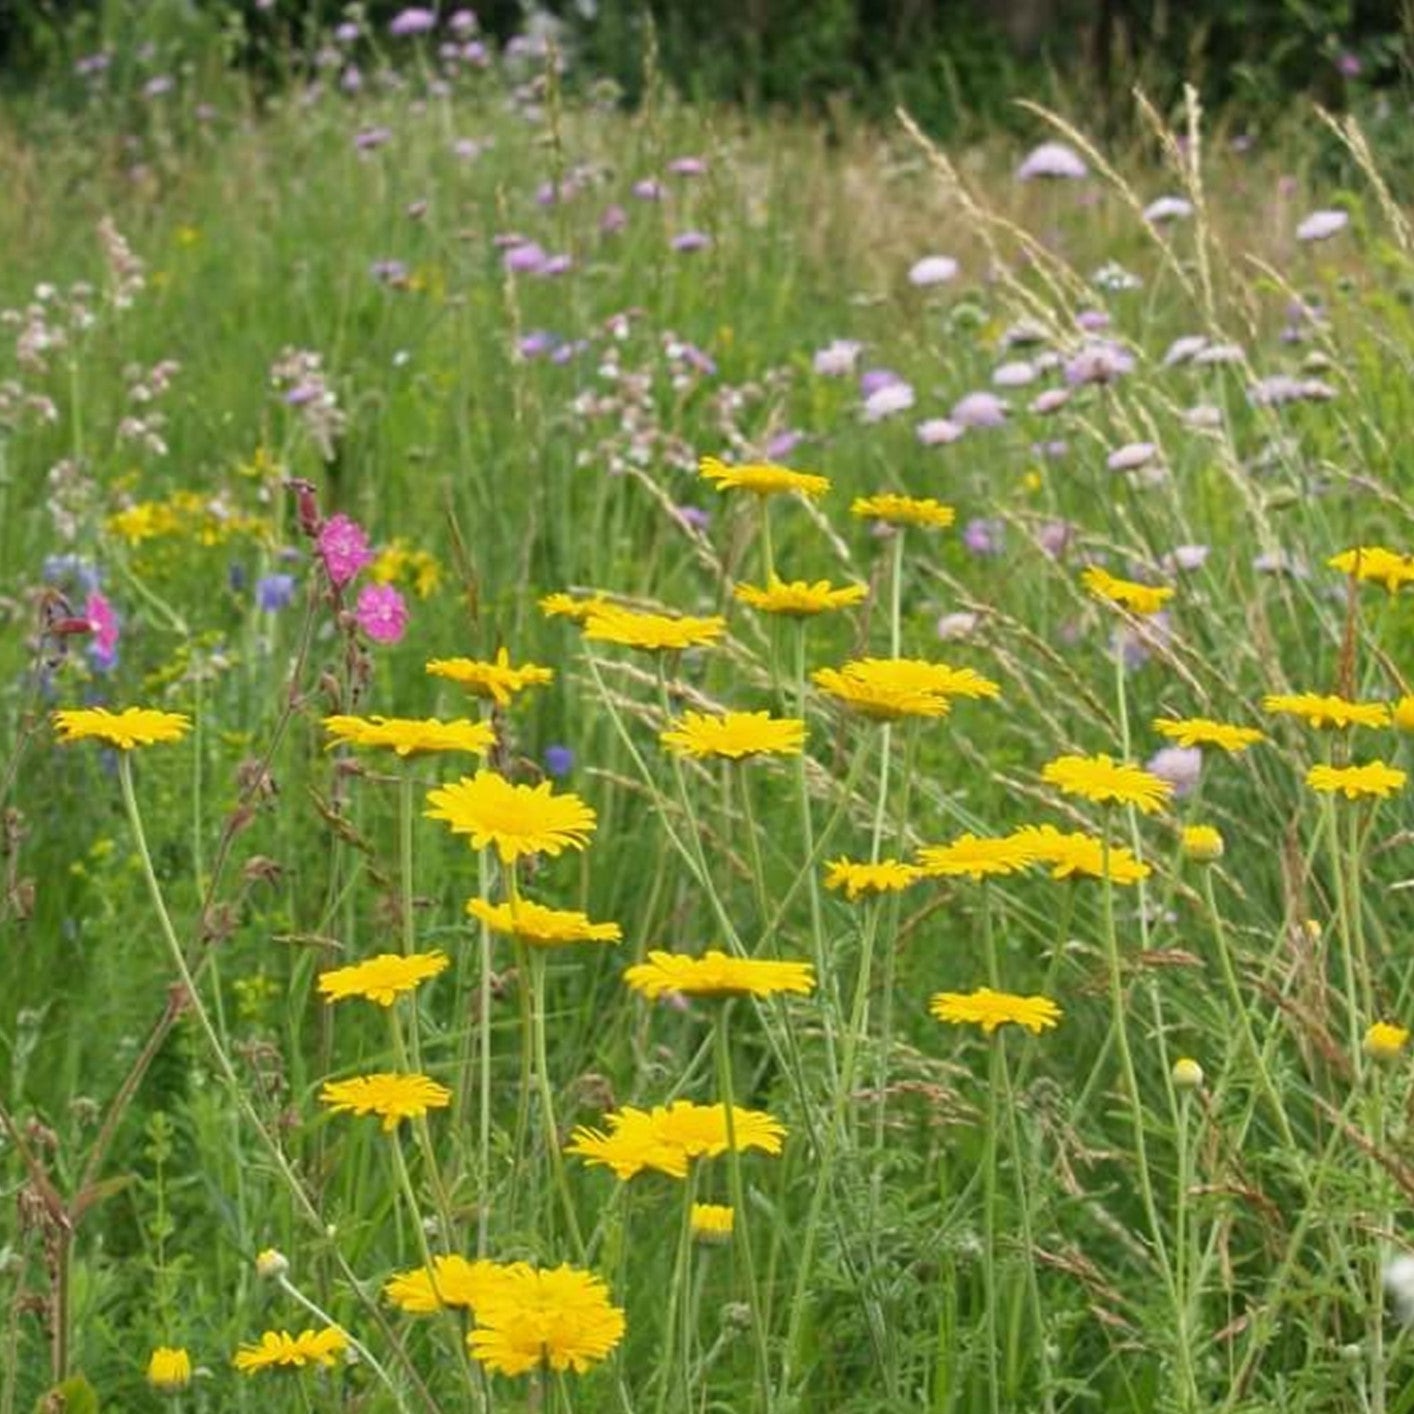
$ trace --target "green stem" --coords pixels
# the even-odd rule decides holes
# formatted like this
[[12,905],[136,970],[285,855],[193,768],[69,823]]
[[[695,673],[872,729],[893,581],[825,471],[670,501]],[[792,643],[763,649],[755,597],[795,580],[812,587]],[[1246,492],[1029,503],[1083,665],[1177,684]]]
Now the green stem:
[[530,969],[533,982],[532,1026],[534,1043],[536,1080],[541,1103],[548,1159],[563,1206],[567,1228],[576,1257],[582,1263],[585,1259],[585,1249],[563,1159],[547,1060],[545,1013],[545,986],[546,960],[538,949],[530,948]]
[[988,1366],[988,1406],[992,1414],[999,1414],[1001,1390],[998,1337],[997,1222],[998,1158],[997,1132],[1001,1079],[1001,1056],[1002,1036],[994,1034],[990,1042],[988,1105],[985,1125],[983,1166],[984,1184],[984,1244],[983,1265],[985,1344]]
[[734,1211],[734,1242],[741,1255],[755,1347],[761,1414],[772,1414],[772,1391],[769,1358],[756,1278],[740,1153],[736,1143],[729,1024],[732,1001],[727,999],[723,1004],[716,1026],[719,1093],[723,1107],[729,1169],[729,1183]]
[[[665,1414],[673,1381],[679,1321],[678,1316],[679,1303],[683,1301],[689,1278],[689,1266],[692,1242],[691,1215],[697,1187],[698,1165],[692,1162],[682,1186],[683,1199],[673,1279],[668,1295],[663,1340],[655,1381],[658,1391],[656,1406],[658,1414]],[[692,1408],[688,1381],[688,1352],[685,1343],[682,1354],[682,1411]]]

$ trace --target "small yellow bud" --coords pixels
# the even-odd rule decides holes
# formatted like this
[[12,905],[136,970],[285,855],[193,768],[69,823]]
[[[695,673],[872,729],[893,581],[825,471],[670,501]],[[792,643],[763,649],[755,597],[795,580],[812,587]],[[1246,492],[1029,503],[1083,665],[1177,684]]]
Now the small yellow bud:
[[1204,1080],[1204,1073],[1200,1064],[1194,1059],[1182,1057],[1175,1061],[1171,1073],[1172,1082],[1176,1088],[1182,1091],[1195,1091],[1201,1088]]
[[255,1260],[257,1274],[263,1278],[274,1279],[284,1275],[289,1269],[288,1259],[275,1248],[267,1248],[258,1253]]
[[691,1215],[692,1232],[698,1241],[706,1243],[719,1243],[727,1241],[732,1235],[734,1227],[734,1209],[726,1205],[699,1203],[692,1206]]
[[1414,696],[1404,694],[1392,707],[1392,721],[1396,729],[1405,732],[1414,732]]
[[1368,1029],[1364,1038],[1363,1047],[1366,1054],[1376,1061],[1392,1062],[1400,1057],[1410,1037],[1409,1030],[1394,1024],[1385,1022],[1375,1022]]
[[161,1393],[176,1393],[187,1387],[191,1381],[192,1369],[188,1352],[183,1348],[162,1347],[153,1349],[145,1377],[152,1388]]
[[1224,842],[1220,833],[1216,828],[1206,825],[1187,826],[1182,830],[1181,839],[1182,852],[1187,859],[1200,863],[1211,863],[1222,857],[1224,850]]

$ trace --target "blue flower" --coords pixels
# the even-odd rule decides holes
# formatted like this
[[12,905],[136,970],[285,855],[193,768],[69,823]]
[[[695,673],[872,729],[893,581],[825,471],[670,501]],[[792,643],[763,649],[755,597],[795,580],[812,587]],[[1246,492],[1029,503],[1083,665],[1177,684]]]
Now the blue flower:
[[551,745],[544,751],[544,763],[547,774],[557,779],[564,778],[572,771],[574,764],[574,753],[569,747],[562,745]]
[[257,580],[255,590],[258,607],[265,612],[272,613],[288,607],[292,600],[295,588],[294,575],[278,573],[261,577]]

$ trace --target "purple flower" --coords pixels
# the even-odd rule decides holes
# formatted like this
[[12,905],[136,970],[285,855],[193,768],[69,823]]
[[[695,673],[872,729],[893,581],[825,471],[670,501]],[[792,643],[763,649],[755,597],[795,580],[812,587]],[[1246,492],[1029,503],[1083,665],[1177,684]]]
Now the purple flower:
[[1171,620],[1167,612],[1161,611],[1135,624],[1117,626],[1111,633],[1111,650],[1120,656],[1126,671],[1136,671],[1148,661],[1153,651],[1166,645],[1171,637]]
[[1082,158],[1070,146],[1052,141],[1043,143],[1032,150],[1017,168],[1016,175],[1018,180],[1026,181],[1038,178],[1079,179],[1088,176],[1088,168]]
[[292,601],[295,588],[295,579],[293,575],[284,573],[266,575],[257,580],[255,587],[256,603],[261,611],[269,613],[277,612],[287,607]]
[[865,370],[859,378],[859,388],[861,396],[867,398],[884,387],[904,382],[901,376],[892,370],[883,368]]
[[1029,409],[1033,414],[1046,415],[1056,412],[1069,401],[1071,394],[1069,389],[1059,388],[1050,388],[1042,391],[1029,403]]
[[46,582],[57,583],[72,578],[86,594],[92,593],[98,589],[100,582],[99,574],[94,566],[77,554],[69,553],[47,556],[43,562],[42,576]]
[[610,204],[604,211],[600,218],[599,227],[601,233],[610,234],[623,230],[628,222],[627,211],[619,204]]
[[1336,69],[1344,78],[1357,78],[1362,73],[1362,62],[1357,55],[1349,51],[1342,51],[1336,59]]
[[1144,208],[1143,215],[1148,222],[1155,225],[1177,220],[1187,219],[1193,215],[1193,204],[1183,197],[1167,195],[1155,199]]
[[93,635],[89,650],[93,665],[101,671],[111,670],[117,663],[117,646],[119,638],[119,621],[110,601],[100,592],[95,590],[87,596],[82,616],[87,620]]
[[863,410],[864,421],[872,423],[914,406],[915,398],[914,389],[903,380],[896,380],[877,388],[865,398]]
[[633,197],[645,201],[656,201],[661,199],[664,194],[664,189],[662,183],[655,179],[647,178],[634,183],[631,189]]
[[1296,230],[1296,238],[1300,241],[1309,243],[1321,241],[1330,238],[1346,228],[1349,223],[1349,214],[1342,210],[1320,210],[1310,214],[1299,223]]
[[910,283],[919,287],[927,287],[951,281],[958,274],[959,265],[956,259],[942,255],[932,255],[920,259],[913,264],[908,273]]
[[434,10],[423,7],[410,7],[401,11],[393,17],[388,26],[388,33],[395,38],[414,36],[427,33],[436,28],[437,18]]
[[574,766],[574,753],[569,747],[556,744],[546,748],[543,758],[546,773],[556,779],[562,779],[570,774]]
[[1063,520],[1046,521],[1039,529],[1036,536],[1037,545],[1049,558],[1056,559],[1065,553],[1074,537],[1075,527]]
[[360,35],[360,29],[356,23],[350,21],[340,22],[333,32],[336,41],[343,44],[351,44],[357,41]]
[[688,253],[699,251],[708,247],[712,244],[711,237],[700,231],[687,231],[673,237],[671,243],[672,249],[679,252]]
[[1163,358],[1162,363],[1164,367],[1172,367],[1192,360],[1209,344],[1205,335],[1188,335],[1176,338],[1170,345]]
[[953,421],[967,428],[989,428],[1003,425],[1006,421],[1009,409],[1004,400],[987,391],[979,391],[967,394],[954,405],[949,415]]
[[505,269],[513,273],[542,274],[549,256],[537,242],[527,241],[510,247],[503,255],[503,264]]
[[1180,798],[1189,794],[1199,781],[1203,761],[1201,748],[1169,746],[1160,749],[1146,762],[1146,768],[1150,773],[1171,783],[1175,797]]
[[1107,384],[1132,370],[1135,363],[1133,355],[1121,345],[1109,340],[1087,345],[1064,364],[1064,376],[1070,385]]
[[369,584],[361,588],[354,613],[356,621],[365,634],[376,643],[395,644],[403,637],[407,626],[408,612],[404,598],[396,588],[388,584]]
[[1202,430],[1209,430],[1221,427],[1223,422],[1223,414],[1217,406],[1210,404],[1198,404],[1184,411],[1181,416],[1184,425],[1190,428]]
[[359,574],[373,559],[367,534],[358,524],[345,514],[337,513],[326,521],[320,529],[316,539],[316,548],[332,584],[341,588]]
[[384,259],[373,262],[370,268],[370,275],[379,282],[392,284],[405,282],[407,275],[407,267],[403,262],[395,259]]
[[939,639],[946,641],[961,639],[970,636],[980,624],[980,615],[975,612],[965,611],[957,611],[940,616],[936,624],[936,633]]
[[1088,333],[1095,333],[1108,327],[1112,321],[1110,316],[1106,311],[1095,309],[1087,309],[1079,312],[1076,316],[1076,324],[1082,330]]
[[486,144],[478,139],[464,137],[454,140],[452,147],[453,154],[461,161],[472,161],[479,157],[485,149]]
[[356,149],[362,152],[370,151],[382,146],[391,140],[392,136],[391,130],[383,125],[362,130],[355,134],[354,143]]
[[453,12],[449,17],[447,23],[448,27],[452,33],[463,36],[475,33],[478,28],[477,16],[472,10],[463,8]]
[[547,331],[537,330],[528,333],[521,338],[518,344],[518,350],[522,358],[530,359],[546,355],[552,352],[560,342],[557,336]]
[[710,525],[710,513],[703,509],[692,505],[681,505],[674,508],[674,515],[685,528],[704,534]]
[[694,156],[683,156],[671,160],[668,164],[668,171],[675,175],[687,177],[696,177],[705,175],[707,168],[707,163],[702,158]]
[[547,257],[537,273],[544,277],[554,277],[568,272],[573,267],[573,260],[569,255],[563,253]]
[[147,81],[144,85],[142,90],[143,96],[150,99],[162,96],[174,89],[174,80],[168,75],[157,75]]
[[1244,362],[1245,354],[1240,345],[1230,344],[1208,344],[1195,354],[1192,361],[1195,365],[1213,366]]
[[767,461],[782,461],[790,455],[802,440],[802,434],[797,431],[788,429],[774,435],[766,444],[764,450]]
[[1107,466],[1111,471],[1124,472],[1135,470],[1152,461],[1158,451],[1154,443],[1146,442],[1137,442],[1125,445],[1110,454],[1107,458]]
[[1160,563],[1162,569],[1169,572],[1174,570],[1195,571],[1202,568],[1210,554],[1210,547],[1202,544],[1185,544],[1177,546],[1164,556]]
[[1024,386],[1034,381],[1038,375],[1038,369],[1029,361],[1010,361],[999,366],[993,371],[992,380],[994,386],[1009,388]]
[[978,556],[994,556],[1000,554],[1003,548],[1005,535],[1005,527],[1002,521],[994,518],[974,518],[967,523],[962,532],[962,541],[967,549]]
[[863,346],[858,341],[846,339],[834,339],[825,347],[816,351],[813,357],[813,369],[816,374],[824,376],[847,376],[853,372]]
[[965,434],[966,429],[963,425],[946,418],[934,418],[925,420],[916,426],[915,433],[919,442],[926,446],[946,445],[956,441]]

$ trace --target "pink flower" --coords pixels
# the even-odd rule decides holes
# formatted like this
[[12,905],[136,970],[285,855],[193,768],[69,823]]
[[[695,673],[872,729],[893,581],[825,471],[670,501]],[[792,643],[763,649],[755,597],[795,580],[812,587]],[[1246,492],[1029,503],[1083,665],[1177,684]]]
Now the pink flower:
[[369,638],[377,643],[396,644],[403,636],[407,625],[408,613],[405,601],[397,589],[389,585],[369,584],[360,591],[355,610],[355,618],[359,626]]
[[335,587],[342,587],[358,575],[373,559],[366,532],[346,514],[338,513],[329,518],[319,530],[316,546],[330,580]]
[[100,592],[95,590],[87,596],[83,613],[93,634],[90,651],[96,666],[105,670],[114,667],[119,636],[119,626],[116,614],[109,600]]

